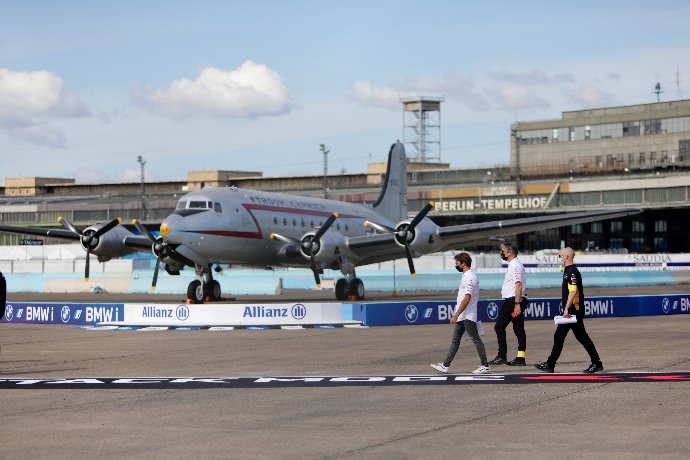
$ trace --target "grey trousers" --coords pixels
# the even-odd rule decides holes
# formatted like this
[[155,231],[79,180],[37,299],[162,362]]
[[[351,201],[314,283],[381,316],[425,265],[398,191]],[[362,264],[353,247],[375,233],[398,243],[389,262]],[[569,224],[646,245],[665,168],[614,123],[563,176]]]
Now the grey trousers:
[[484,345],[478,333],[477,326],[475,322],[468,320],[458,321],[455,326],[452,338],[452,342],[447,356],[443,364],[444,366],[449,367],[457,352],[463,335],[466,330],[476,348],[481,361],[481,365],[488,366]]

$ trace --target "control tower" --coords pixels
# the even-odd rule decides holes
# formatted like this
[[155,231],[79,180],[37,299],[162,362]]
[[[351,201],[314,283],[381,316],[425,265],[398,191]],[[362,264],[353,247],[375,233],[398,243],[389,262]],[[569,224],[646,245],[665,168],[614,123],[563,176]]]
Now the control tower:
[[403,105],[403,142],[408,152],[416,151],[416,156],[410,157],[414,162],[441,162],[441,148],[440,144],[441,136],[440,123],[441,119],[440,104],[444,101],[444,97],[431,97],[419,96],[417,97],[401,97],[400,101]]

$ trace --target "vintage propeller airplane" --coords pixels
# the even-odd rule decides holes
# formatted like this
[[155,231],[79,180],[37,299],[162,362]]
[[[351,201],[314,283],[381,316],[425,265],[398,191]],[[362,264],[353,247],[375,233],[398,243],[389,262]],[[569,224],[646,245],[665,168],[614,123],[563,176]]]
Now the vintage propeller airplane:
[[27,234],[73,240],[79,240],[86,253],[85,278],[89,278],[89,257],[93,253],[101,262],[140,251],[152,252],[158,259],[154,272],[152,288],[156,286],[161,261],[169,274],[178,274],[186,266],[194,268],[197,277],[188,285],[187,296],[193,303],[202,303],[204,299],[221,300],[221,289],[212,272],[213,264],[240,264],[246,266],[309,266],[313,272],[316,284],[320,286],[323,269],[339,270],[344,276],[335,283],[335,297],[340,300],[365,298],[364,284],[356,275],[356,266],[397,259],[405,251],[411,275],[415,275],[413,258],[420,255],[459,248],[514,234],[586,222],[615,218],[640,213],[640,209],[622,209],[554,215],[442,227],[438,226],[425,216],[435,205],[430,201],[412,220],[407,217],[407,177],[405,148],[398,141],[390,147],[385,181],[377,201],[369,205],[228,187],[208,187],[188,193],[179,200],[175,211],[162,222],[159,238],[154,237],[139,221],[131,221],[143,236],[137,236],[120,225],[120,219],[89,227],[82,231],[67,220],[58,218],[65,229],[41,229],[0,225],[0,232]]

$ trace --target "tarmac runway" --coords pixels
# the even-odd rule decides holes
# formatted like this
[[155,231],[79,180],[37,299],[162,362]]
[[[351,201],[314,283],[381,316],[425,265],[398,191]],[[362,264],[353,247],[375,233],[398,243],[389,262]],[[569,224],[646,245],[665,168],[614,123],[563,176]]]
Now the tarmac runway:
[[[0,387],[0,459],[51,458],[280,458],[288,459],[471,458],[688,458],[690,454],[690,381],[617,378],[615,373],[690,372],[690,315],[673,315],[664,317],[586,319],[586,326],[602,358],[606,372],[579,383],[564,383],[557,380],[520,383],[534,377],[549,377],[530,366],[548,357],[553,341],[554,324],[550,321],[527,321],[527,368],[493,366],[491,376],[515,382],[507,385],[484,381],[430,382],[410,380],[409,376],[439,376],[428,366],[444,359],[450,342],[451,325],[289,330],[163,331],[158,332],[89,330],[57,325],[0,324],[0,380],[115,378],[153,378],[151,387],[130,388],[95,383],[87,388],[69,389],[45,382]],[[259,378],[293,377],[387,377],[383,385],[325,384],[333,379],[321,379],[318,386],[276,381],[266,387],[255,383]],[[588,355],[570,333],[556,371],[577,374],[589,365]],[[159,385],[160,378],[251,377],[246,385],[211,384],[207,387]],[[474,346],[464,341],[450,370],[463,379],[480,364]],[[484,338],[489,360],[496,354],[496,338],[489,323]],[[508,329],[509,353],[516,351],[516,339]],[[651,293],[676,292],[671,285]],[[399,386],[392,381],[395,377],[409,380]],[[433,298],[427,293],[413,300]],[[440,293],[446,299],[454,293]]]

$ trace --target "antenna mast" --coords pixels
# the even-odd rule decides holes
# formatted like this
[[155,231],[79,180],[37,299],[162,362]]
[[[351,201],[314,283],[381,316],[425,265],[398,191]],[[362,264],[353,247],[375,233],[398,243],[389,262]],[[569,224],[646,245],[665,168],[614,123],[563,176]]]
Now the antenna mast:
[[320,150],[324,155],[324,169],[323,184],[323,188],[324,198],[328,200],[328,162],[327,157],[329,150],[324,144],[320,144]]
[[142,220],[148,220],[149,215],[145,199],[145,171],[144,167],[146,163],[145,159],[141,156],[137,156],[137,160],[140,164],[140,168],[141,174],[140,172],[141,187],[140,191],[141,195],[141,206],[142,212],[141,216]]
[[660,94],[666,92],[662,90],[661,91],[661,86],[659,82],[658,82],[655,87],[655,91],[654,89],[653,94],[654,92],[657,96],[657,103],[661,102],[660,101]]

